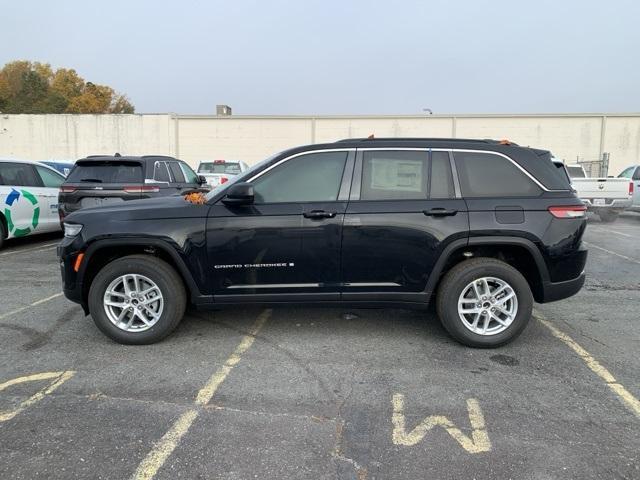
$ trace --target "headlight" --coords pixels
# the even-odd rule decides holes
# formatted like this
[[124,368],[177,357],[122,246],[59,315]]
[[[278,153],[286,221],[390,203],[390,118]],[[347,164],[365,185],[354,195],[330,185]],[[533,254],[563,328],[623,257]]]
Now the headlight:
[[84,225],[78,224],[64,223],[64,233],[65,237],[73,238],[74,237],[78,235],[81,231]]

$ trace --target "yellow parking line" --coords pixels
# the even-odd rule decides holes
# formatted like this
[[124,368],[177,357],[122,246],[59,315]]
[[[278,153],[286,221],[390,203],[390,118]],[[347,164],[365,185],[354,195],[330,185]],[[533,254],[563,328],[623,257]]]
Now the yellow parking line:
[[32,248],[28,249],[11,250],[11,251],[0,253],[0,257],[3,256],[7,256],[12,254],[25,253],[37,251],[43,251],[52,248],[56,247],[59,243],[60,242],[54,242],[56,243],[47,244]]
[[615,377],[588,352],[565,333],[561,331],[538,313],[533,315],[545,326],[549,329],[554,336],[564,343],[576,353],[595,374],[599,376],[624,404],[640,419],[640,401],[621,384],[617,381]]
[[607,253],[624,259],[631,262],[638,264],[640,264],[640,260],[612,251],[594,244],[589,242],[584,242],[583,240],[584,245],[585,245],[590,248],[595,248],[602,251]]
[[22,312],[28,309],[62,296],[62,293],[58,293],[42,299],[34,302],[28,305],[11,311],[4,314],[0,314],[0,320],[14,315]]
[[[132,477],[133,480],[149,480],[153,478],[178,445],[182,438],[186,434],[201,411],[193,408],[180,416],[168,431],[153,448],[140,464]],[[271,310],[265,310],[259,315],[248,334],[244,336],[240,343],[231,355],[225,362],[210,378],[197,394],[195,401],[195,406],[204,406],[209,402],[231,371],[240,361],[243,355],[253,344],[258,333],[271,315]]]

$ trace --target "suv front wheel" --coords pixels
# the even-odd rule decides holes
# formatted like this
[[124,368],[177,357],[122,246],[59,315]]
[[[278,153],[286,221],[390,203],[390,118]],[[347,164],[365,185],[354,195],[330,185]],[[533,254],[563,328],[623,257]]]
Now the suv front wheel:
[[186,292],[181,278],[169,264],[155,257],[147,255],[131,255],[116,260],[106,265],[96,276],[91,285],[88,299],[89,309],[94,322],[101,331],[117,342],[125,344],[148,344],[157,342],[164,338],[174,330],[184,315],[186,304]]
[[458,341],[466,346],[491,348],[505,344],[517,337],[525,328],[531,317],[533,302],[531,290],[526,280],[520,272],[506,263],[492,258],[477,258],[459,263],[445,275],[438,290],[436,303],[438,315],[445,329]]

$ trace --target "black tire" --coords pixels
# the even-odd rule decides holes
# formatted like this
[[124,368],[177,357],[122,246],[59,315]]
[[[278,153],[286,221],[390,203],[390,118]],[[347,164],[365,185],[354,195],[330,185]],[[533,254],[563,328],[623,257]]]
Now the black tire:
[[[186,307],[186,292],[182,279],[172,267],[162,260],[150,255],[130,255],[116,260],[108,264],[98,272],[90,287],[88,302],[90,313],[97,327],[105,334],[118,343],[139,345],[156,343],[170,334],[177,326],[183,317]],[[109,320],[103,304],[103,300],[105,292],[110,283],[118,277],[126,274],[137,274],[144,275],[155,283],[160,290],[164,299],[164,308],[158,321],[150,329],[139,332],[131,332],[120,329]]]
[[[464,261],[452,268],[444,277],[438,289],[436,301],[437,312],[442,324],[452,337],[466,346],[484,348],[494,348],[505,344],[511,341],[521,334],[530,320],[533,306],[533,297],[528,283],[520,272],[503,261],[491,258],[476,258]],[[511,324],[503,331],[494,335],[483,335],[470,331],[464,324],[458,313],[458,300],[464,289],[472,282],[482,277],[494,277],[504,281],[512,287],[517,297],[518,309],[515,317]]]
[[598,214],[600,218],[603,223],[611,223],[617,220],[618,216],[619,216],[619,212],[614,211],[600,210]]

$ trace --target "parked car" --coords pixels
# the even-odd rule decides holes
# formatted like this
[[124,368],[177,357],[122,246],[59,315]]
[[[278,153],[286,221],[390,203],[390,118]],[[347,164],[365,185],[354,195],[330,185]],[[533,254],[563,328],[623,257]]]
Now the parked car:
[[198,167],[198,174],[203,176],[211,187],[215,188],[225,183],[235,176],[245,172],[249,168],[246,163],[241,161],[221,160],[216,160],[212,161],[201,161]]
[[603,222],[614,222],[618,217],[620,213],[631,206],[633,191],[633,184],[628,179],[620,178],[588,178],[582,166],[569,164],[565,166],[571,178],[571,182],[579,197],[587,206],[588,210],[597,214]]
[[60,190],[59,197],[59,212],[61,220],[71,213],[82,208],[117,204],[125,201],[178,194],[201,187],[203,180],[184,162],[175,158],[166,156],[108,156],[98,155],[78,160]]
[[39,161],[43,164],[53,168],[63,175],[65,177],[67,177],[74,165],[74,162],[54,161]]
[[533,302],[549,302],[569,297],[582,288],[587,252],[581,241],[586,225],[586,209],[561,171],[552,164],[549,152],[497,141],[438,139],[356,139],[289,149],[261,162],[192,204],[187,197],[173,196],[76,212],[65,219],[65,236],[59,248],[65,296],[80,304],[104,333],[120,343],[141,344],[156,342],[168,335],[180,321],[188,303],[202,309],[251,304],[304,304],[426,308],[433,296],[442,325],[461,343],[476,347],[495,347],[518,337],[530,320]]
[[64,181],[64,177],[54,169],[34,161],[8,160],[0,160],[0,249],[6,239],[11,238],[61,230],[57,212],[58,207],[57,203],[58,189]]
[[618,176],[618,178],[623,178],[627,179],[631,182],[632,196],[632,203],[628,210],[640,212],[640,165],[632,165],[621,172]]

